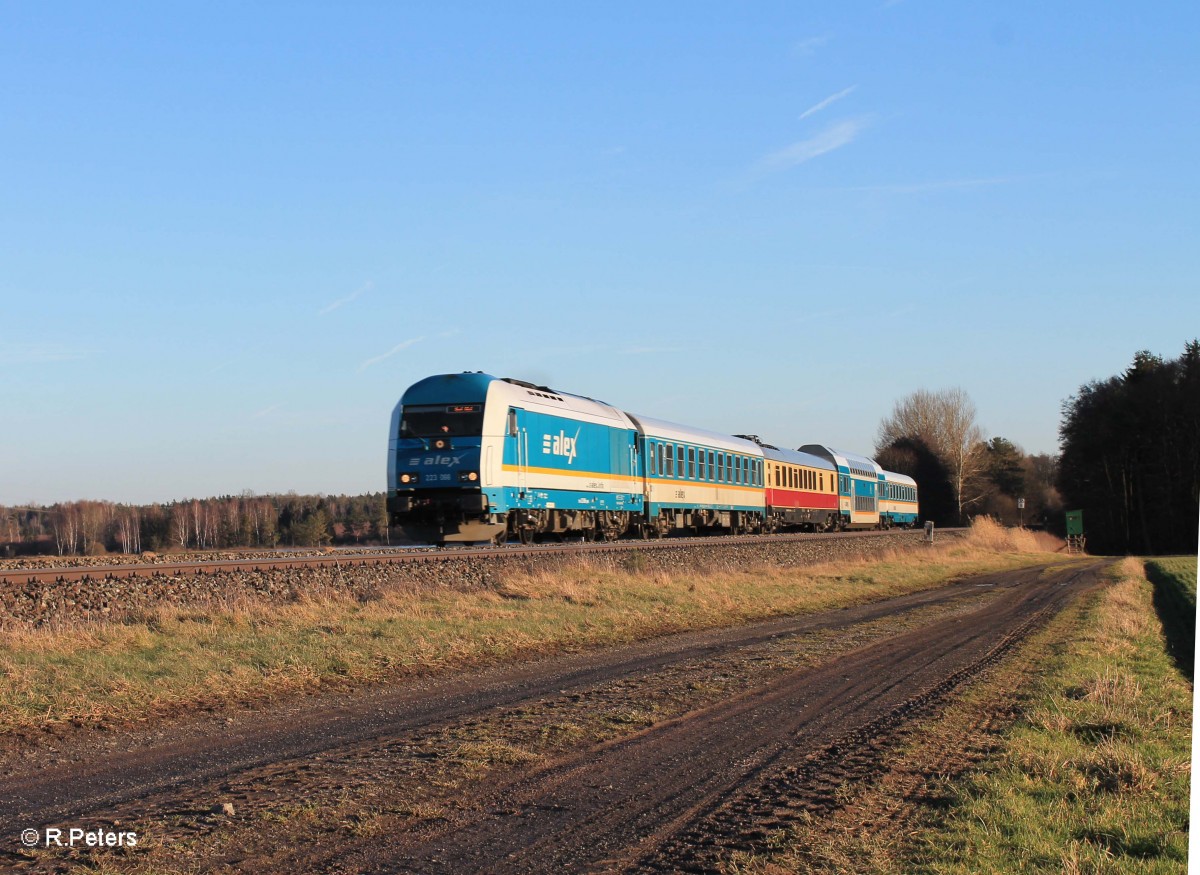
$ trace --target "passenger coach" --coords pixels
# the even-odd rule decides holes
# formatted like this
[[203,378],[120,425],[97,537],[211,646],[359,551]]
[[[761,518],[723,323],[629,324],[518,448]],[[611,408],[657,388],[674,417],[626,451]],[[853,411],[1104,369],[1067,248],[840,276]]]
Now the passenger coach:
[[916,481],[907,475],[883,470],[880,475],[879,494],[880,528],[901,527],[912,527],[916,525],[919,517],[918,491]]
[[763,450],[750,441],[638,415],[630,414],[639,431],[644,453],[646,475],[645,492],[647,500],[645,534],[659,538],[673,530],[699,532],[720,528],[735,534],[759,530],[763,523]]
[[788,529],[823,531],[835,527],[838,522],[838,505],[836,469],[833,463],[814,454],[763,445],[766,473],[766,516],[765,531],[772,532]]
[[816,456],[832,464],[836,468],[837,482],[837,528],[850,529],[874,528],[880,525],[878,502],[878,486],[882,468],[873,460],[863,456],[839,451],[823,445],[811,444],[800,447],[799,451]]

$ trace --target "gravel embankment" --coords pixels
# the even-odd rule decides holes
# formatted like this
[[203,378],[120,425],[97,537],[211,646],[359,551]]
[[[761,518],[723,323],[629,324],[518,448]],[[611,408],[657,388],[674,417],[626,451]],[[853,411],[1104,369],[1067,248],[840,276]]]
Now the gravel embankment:
[[[718,571],[741,569],[757,565],[796,566],[843,559],[868,558],[893,549],[924,549],[921,532],[898,532],[859,537],[747,543],[692,543],[595,552],[582,556],[569,553],[521,554],[500,552],[484,557],[415,560],[395,564],[353,565],[354,555],[347,555],[345,565],[268,570],[232,571],[176,576],[160,573],[144,577],[0,584],[0,627],[26,627],[84,620],[121,620],[161,605],[181,607],[228,604],[251,600],[283,603],[308,598],[351,596],[368,602],[387,589],[442,587],[466,591],[500,585],[507,571],[544,572],[572,562],[610,563],[617,567],[637,571],[707,569]],[[940,532],[939,543],[962,536],[962,532]],[[206,559],[230,558],[207,554]]]

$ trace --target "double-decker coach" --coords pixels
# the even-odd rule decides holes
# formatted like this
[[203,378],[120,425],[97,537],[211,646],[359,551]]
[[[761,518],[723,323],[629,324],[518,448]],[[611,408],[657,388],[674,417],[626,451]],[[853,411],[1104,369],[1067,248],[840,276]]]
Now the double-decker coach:
[[843,529],[873,528],[879,526],[878,490],[879,478],[883,469],[873,460],[863,456],[839,451],[823,445],[810,444],[800,447],[798,451],[817,456],[831,463],[836,468],[838,505],[836,527]]

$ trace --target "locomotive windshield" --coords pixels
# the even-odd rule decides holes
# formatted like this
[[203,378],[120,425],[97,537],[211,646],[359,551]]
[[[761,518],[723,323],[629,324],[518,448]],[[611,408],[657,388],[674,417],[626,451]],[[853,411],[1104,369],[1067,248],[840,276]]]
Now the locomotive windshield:
[[404,438],[416,438],[446,436],[480,435],[482,431],[483,411],[483,404],[471,404],[407,406],[403,408],[399,437]]

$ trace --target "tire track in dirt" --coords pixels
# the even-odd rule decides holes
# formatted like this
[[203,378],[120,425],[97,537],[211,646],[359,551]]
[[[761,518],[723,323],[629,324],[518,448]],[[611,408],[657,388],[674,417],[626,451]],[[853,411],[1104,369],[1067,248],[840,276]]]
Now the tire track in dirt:
[[1043,577],[1015,574],[1020,582],[981,611],[949,618],[861,649],[811,671],[799,672],[724,702],[662,723],[539,770],[484,799],[473,814],[451,821],[438,839],[406,846],[402,837],[385,849],[377,843],[363,856],[342,857],[342,863],[371,872],[531,872],[640,870],[663,871],[710,871],[717,854],[759,846],[769,832],[805,812],[829,810],[837,805],[837,788],[880,772],[886,752],[900,741],[905,727],[930,714],[955,691],[997,661],[1075,595],[1098,582],[1100,563]]
[[712,872],[720,857],[732,851],[753,851],[763,846],[774,833],[804,819],[804,814],[821,817],[842,807],[839,790],[868,781],[888,770],[887,755],[909,736],[911,723],[932,717],[951,693],[1000,661],[1048,618],[1053,608],[1048,605],[1036,611],[1005,636],[986,655],[955,672],[931,688],[905,700],[884,715],[836,739],[797,765],[774,763],[782,768],[759,781],[750,780],[718,805],[667,842],[662,849],[639,862],[641,866],[669,871]]

